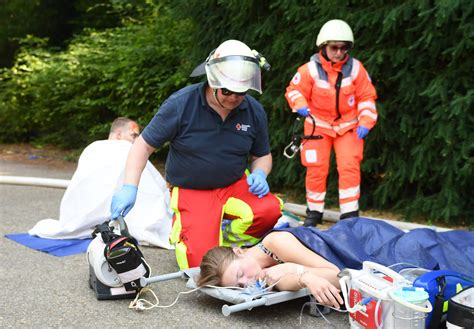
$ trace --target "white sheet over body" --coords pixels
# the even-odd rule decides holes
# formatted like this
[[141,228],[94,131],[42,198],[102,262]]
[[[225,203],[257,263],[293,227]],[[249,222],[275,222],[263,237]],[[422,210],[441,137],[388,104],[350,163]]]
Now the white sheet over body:
[[[28,233],[45,238],[60,239],[81,238],[90,238],[95,225],[102,223],[110,218],[110,207],[112,195],[121,188],[123,182],[126,160],[132,143],[122,140],[101,140],[93,143],[86,147],[80,157],[77,168],[61,201],[59,220],[51,219],[40,220]],[[140,181],[135,205],[125,218],[130,234],[138,240],[140,244],[157,246],[170,249],[168,237],[171,229],[172,213],[169,206],[170,197],[165,180],[151,163],[147,162]]]

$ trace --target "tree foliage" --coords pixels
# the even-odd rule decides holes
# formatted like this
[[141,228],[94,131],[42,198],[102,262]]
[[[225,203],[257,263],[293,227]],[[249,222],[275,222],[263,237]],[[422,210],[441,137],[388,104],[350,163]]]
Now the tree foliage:
[[172,92],[185,84],[187,80],[177,68],[187,65],[185,56],[182,56],[183,44],[189,43],[181,30],[186,29],[186,22],[175,22],[159,12],[154,20],[99,32],[91,29],[75,38],[66,51],[55,53],[36,45],[45,43],[31,38],[29,46],[22,48],[12,69],[4,71],[1,77],[3,87],[0,93],[0,133],[5,141],[23,140],[28,141],[34,139],[67,147],[79,147],[95,139],[104,133],[113,118],[123,115],[138,119],[139,123],[144,124],[150,120],[155,108]]
[[18,39],[22,38],[29,34],[33,34],[38,37],[48,38],[51,46],[58,46],[72,34],[72,22],[76,13],[70,1],[66,0],[59,0],[55,1],[47,0],[0,0],[0,22],[2,22],[2,27],[0,30],[0,67],[7,67],[11,66],[14,55],[19,46]]
[[0,0],[0,22],[7,22],[0,30],[0,67],[12,67],[13,58],[19,47],[19,40],[28,36],[46,39],[48,47],[64,48],[71,37],[75,34],[79,33],[85,28],[92,28],[99,30],[121,26],[123,22],[129,22],[143,16],[148,7],[146,0],[16,0]]
[[[351,54],[363,62],[369,72],[378,92],[379,121],[366,140],[365,158],[363,165],[362,207],[402,210],[406,216],[426,216],[433,220],[466,221],[474,214],[474,205],[469,196],[474,187],[474,118],[472,114],[474,90],[471,74],[474,70],[472,56],[474,38],[473,5],[469,0],[447,0],[439,1],[419,0],[399,2],[363,1],[217,0],[178,0],[167,2],[141,1],[131,2],[115,0],[110,2],[121,21],[116,27],[103,31],[97,30],[114,24],[96,15],[90,29],[74,38],[66,51],[48,50],[41,39],[26,38],[13,68],[0,73],[0,136],[5,141],[40,139],[70,147],[78,147],[95,138],[116,115],[127,115],[139,119],[142,124],[147,123],[157,106],[173,91],[192,81],[186,78],[193,66],[203,61],[211,51],[226,39],[239,39],[262,53],[272,65],[272,71],[263,74],[264,94],[256,95],[268,112],[274,166],[271,181],[273,187],[295,189],[303,194],[305,172],[298,159],[288,160],[282,156],[283,147],[290,142],[294,119],[283,96],[286,87],[299,65],[304,64],[315,51],[316,36],[323,23],[332,18],[344,19],[352,26],[355,36],[355,47]],[[337,175],[333,166],[330,177],[328,194],[337,203]],[[75,0],[76,7],[87,2]]]

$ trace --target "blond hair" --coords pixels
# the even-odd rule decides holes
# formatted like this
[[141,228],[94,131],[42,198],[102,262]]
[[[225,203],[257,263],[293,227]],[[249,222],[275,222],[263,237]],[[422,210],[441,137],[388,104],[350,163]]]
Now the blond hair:
[[233,260],[237,259],[237,256],[231,248],[227,247],[214,247],[207,252],[204,256],[201,263],[200,268],[200,275],[197,284],[200,287],[208,285],[220,286],[224,272]]
[[119,132],[118,131],[118,130],[125,129],[125,130],[128,129],[128,124],[131,122],[135,122],[135,121],[126,117],[118,117],[112,122],[110,130],[110,134]]

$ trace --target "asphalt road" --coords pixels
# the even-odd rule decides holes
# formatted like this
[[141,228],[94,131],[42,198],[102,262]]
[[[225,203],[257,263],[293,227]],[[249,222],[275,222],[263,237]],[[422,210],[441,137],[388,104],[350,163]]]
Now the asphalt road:
[[[326,316],[332,325],[327,324],[324,319],[308,315],[308,307],[300,318],[301,307],[308,299],[304,298],[275,305],[258,307],[250,311],[243,311],[226,317],[220,312],[224,302],[198,291],[181,296],[176,304],[169,308],[157,308],[139,313],[128,308],[129,300],[105,301],[98,301],[88,285],[89,272],[85,254],[62,257],[56,257],[30,249],[5,238],[4,234],[15,233],[26,233],[38,221],[45,218],[58,218],[60,201],[65,190],[52,188],[0,185],[0,276],[2,284],[0,291],[0,327],[25,328],[63,327],[122,328],[141,327],[166,328],[189,327],[208,328],[239,327],[256,327],[349,328],[348,315],[332,312]],[[36,164],[33,159],[29,163],[0,160],[0,175],[23,176],[70,179],[74,169],[62,169]],[[178,271],[173,251],[157,248],[141,247],[146,259],[152,268],[153,276]],[[151,286],[160,300],[160,305],[170,305],[175,299],[178,292],[186,290],[185,280],[178,280],[156,283]]]

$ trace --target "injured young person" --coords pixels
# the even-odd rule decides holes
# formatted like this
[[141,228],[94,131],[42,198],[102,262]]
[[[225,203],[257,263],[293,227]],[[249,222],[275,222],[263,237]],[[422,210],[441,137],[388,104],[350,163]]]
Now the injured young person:
[[474,244],[474,232],[458,231],[437,232],[431,229],[421,228],[406,232],[382,221],[360,218],[341,221],[324,231],[315,228],[303,227],[276,229],[267,234],[260,243],[247,249],[237,248],[215,247],[207,252],[201,263],[198,286],[248,287],[264,280],[267,286],[274,285],[275,289],[295,291],[307,287],[319,303],[338,308],[343,304],[337,275],[343,268],[361,269],[363,261],[371,261],[387,266],[404,263],[431,270],[451,270],[467,274],[474,273],[474,256],[460,255],[455,250],[465,250]]

